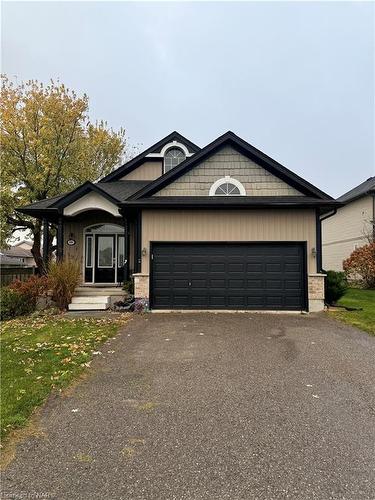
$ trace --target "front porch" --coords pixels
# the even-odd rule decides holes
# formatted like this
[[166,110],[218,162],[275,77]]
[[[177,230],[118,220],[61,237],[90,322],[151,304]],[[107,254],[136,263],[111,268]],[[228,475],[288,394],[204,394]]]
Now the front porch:
[[136,235],[136,220],[131,217],[118,217],[102,210],[89,210],[74,216],[64,217],[62,231],[58,232],[63,238],[62,254],[59,258],[81,262],[81,281],[74,294],[69,310],[104,310],[113,306],[115,302],[124,300],[125,292],[123,286],[137,269],[137,250],[135,246],[138,239]]
[[117,217],[101,210],[92,210],[68,217],[64,217],[62,223],[63,229],[57,233],[64,242],[58,241],[58,246],[62,247],[62,253],[59,258],[81,262],[81,286],[87,290],[94,287],[97,291],[100,287],[121,289],[123,285],[137,269],[140,263],[136,246],[137,240],[136,232],[137,224],[133,217]]

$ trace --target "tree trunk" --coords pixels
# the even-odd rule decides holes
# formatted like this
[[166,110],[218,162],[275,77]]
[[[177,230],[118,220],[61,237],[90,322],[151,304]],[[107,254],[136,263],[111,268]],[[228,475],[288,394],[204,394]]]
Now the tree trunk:
[[33,245],[31,251],[35,261],[37,269],[37,273],[40,275],[44,275],[47,273],[45,264],[42,257],[41,252],[41,222],[37,221],[35,224],[33,234]]

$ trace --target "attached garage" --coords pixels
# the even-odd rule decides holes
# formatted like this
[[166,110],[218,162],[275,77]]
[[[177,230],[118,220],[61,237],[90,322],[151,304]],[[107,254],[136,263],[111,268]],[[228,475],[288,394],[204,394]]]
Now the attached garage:
[[253,310],[303,310],[307,308],[306,247],[304,243],[259,242],[173,243],[152,243],[151,252],[150,303],[151,309],[214,309]]

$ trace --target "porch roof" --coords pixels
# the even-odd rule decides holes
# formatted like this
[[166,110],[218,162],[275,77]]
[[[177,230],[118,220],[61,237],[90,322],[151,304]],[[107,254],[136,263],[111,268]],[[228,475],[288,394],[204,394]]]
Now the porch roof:
[[63,208],[91,191],[96,192],[111,200],[114,204],[120,204],[127,200],[127,199],[151,181],[143,181],[133,180],[131,181],[118,181],[102,183],[95,183],[87,182],[72,191],[62,194],[58,196],[43,200],[18,208],[19,212],[38,218],[46,218],[53,221],[61,212]]

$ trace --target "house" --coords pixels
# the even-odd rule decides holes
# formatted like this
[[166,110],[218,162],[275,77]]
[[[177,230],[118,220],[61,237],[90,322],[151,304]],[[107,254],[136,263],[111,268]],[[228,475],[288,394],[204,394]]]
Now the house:
[[364,245],[371,240],[375,240],[375,177],[371,177],[341,196],[336,200],[342,203],[341,208],[338,208],[336,214],[322,223],[323,259],[323,268],[327,270],[343,271],[343,262],[355,249]]
[[11,257],[6,255],[0,251],[0,267],[20,267],[24,266],[20,259],[15,257]]
[[35,269],[34,267],[35,263],[30,250],[33,244],[27,241],[26,241],[22,241],[6,250],[0,250],[0,285],[5,286],[11,283],[15,280],[25,280],[35,273]]
[[22,266],[32,267],[35,266],[35,261],[31,251],[32,246],[32,242],[23,240],[13,245],[7,249],[1,250],[2,255],[6,256],[10,258],[14,258],[18,260]]
[[74,191],[21,208],[21,212],[43,220],[46,232],[49,224],[57,224],[57,257],[78,260],[82,267],[82,284],[80,296],[87,290],[86,297],[78,298],[72,308],[96,308],[89,299],[100,286],[113,287],[134,276],[136,300],[154,310],[273,310],[318,311],[324,308],[324,277],[321,259],[321,217],[331,214],[338,205],[332,198],[231,132],[227,132],[202,149],[178,133],[173,132],[96,183],[86,182]]

